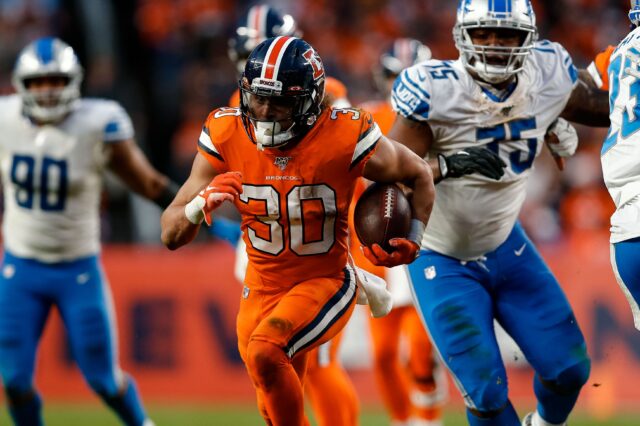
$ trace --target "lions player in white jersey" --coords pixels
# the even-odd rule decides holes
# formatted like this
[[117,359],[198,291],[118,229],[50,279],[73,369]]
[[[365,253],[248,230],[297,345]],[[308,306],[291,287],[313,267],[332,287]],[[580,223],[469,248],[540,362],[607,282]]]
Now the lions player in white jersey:
[[100,264],[99,208],[102,176],[105,169],[111,169],[133,190],[165,208],[173,198],[178,187],[153,168],[133,140],[132,122],[124,109],[115,101],[79,98],[83,71],[72,48],[57,38],[42,38],[26,46],[20,54],[13,72],[13,81],[17,94],[0,98],[0,165],[4,196],[4,218],[2,226],[4,254],[0,284],[0,370],[12,419],[16,425],[43,425],[40,399],[33,382],[37,345],[51,308],[56,305],[67,331],[73,355],[88,384],[116,413],[124,424],[132,426],[150,425],[133,379],[119,369],[114,314],[109,288]]
[[[507,379],[494,331],[494,317],[518,344],[535,370],[534,388],[538,403],[536,412],[526,415],[523,425],[561,425],[565,423],[589,374],[590,364],[584,339],[570,306],[558,283],[517,221],[534,159],[540,153],[548,128],[559,134],[567,131],[568,122],[556,120],[561,114],[568,119],[592,125],[608,125],[606,97],[578,81],[578,73],[565,49],[555,42],[538,41],[534,12],[529,0],[460,0],[453,34],[461,57],[455,61],[430,60],[407,69],[396,80],[392,100],[398,116],[389,134],[429,160],[438,182],[436,199],[419,256],[409,267],[415,300],[433,341],[452,374],[467,406],[467,418],[471,425],[513,426],[521,423],[508,398]],[[504,176],[491,179],[489,174],[464,174],[460,166],[479,150],[492,151],[505,162]],[[551,147],[558,156],[572,155],[578,138],[567,137]]]
[[633,29],[620,43],[612,53],[608,70],[609,78],[610,116],[611,124],[609,132],[602,148],[601,159],[605,183],[617,209],[611,217],[611,262],[617,280],[630,304],[635,326],[640,331],[640,156],[640,109],[638,105],[638,95],[640,91],[640,16],[640,0],[631,0],[629,15]]

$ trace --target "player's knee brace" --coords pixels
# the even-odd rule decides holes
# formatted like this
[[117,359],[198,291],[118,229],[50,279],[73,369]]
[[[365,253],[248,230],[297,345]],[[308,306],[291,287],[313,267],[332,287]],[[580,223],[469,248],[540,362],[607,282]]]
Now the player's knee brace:
[[558,394],[571,394],[579,390],[588,380],[590,372],[591,364],[590,360],[587,358],[560,372],[555,380],[545,380],[540,378],[541,383],[550,390]]
[[247,347],[247,367],[253,379],[259,381],[261,385],[268,387],[270,381],[274,379],[278,369],[284,365],[291,362],[281,348],[272,343],[258,340],[251,340]]

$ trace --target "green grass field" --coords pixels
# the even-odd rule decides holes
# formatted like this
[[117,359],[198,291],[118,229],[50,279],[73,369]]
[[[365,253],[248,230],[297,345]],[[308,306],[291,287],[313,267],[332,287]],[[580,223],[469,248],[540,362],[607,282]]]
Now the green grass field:
[[[253,406],[231,406],[227,407],[198,405],[190,406],[153,405],[148,409],[157,426],[260,426],[264,424]],[[45,407],[45,420],[47,426],[120,426],[116,417],[104,407],[96,404],[84,405],[50,404]],[[605,421],[591,420],[582,415],[578,414],[571,418],[570,426],[593,426],[597,425],[618,426],[636,426],[640,423],[640,419],[638,415],[619,416],[618,418]],[[387,416],[379,409],[365,408],[361,416],[361,426],[388,426]],[[445,417],[445,426],[462,426],[467,424],[463,412],[459,410],[449,410]],[[0,414],[0,425],[11,425],[7,412],[4,408]]]

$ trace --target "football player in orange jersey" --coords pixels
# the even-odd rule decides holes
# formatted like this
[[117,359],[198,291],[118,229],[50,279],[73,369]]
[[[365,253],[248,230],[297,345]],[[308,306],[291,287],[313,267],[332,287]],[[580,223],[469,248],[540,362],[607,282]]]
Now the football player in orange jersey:
[[[409,287],[404,270],[399,267],[388,270],[372,265],[355,247],[352,251],[356,265],[378,275],[385,276],[394,297],[393,302],[394,307],[389,314],[383,317],[370,319],[375,377],[378,389],[391,420],[392,425],[432,426],[441,425],[442,407],[447,397],[447,385],[446,374],[433,351],[429,338],[412,303]],[[396,115],[391,106],[390,95],[394,80],[403,69],[432,57],[430,49],[417,40],[406,38],[399,38],[394,41],[391,48],[380,57],[380,63],[374,70],[374,79],[380,93],[385,95],[385,100],[369,102],[362,105],[363,109],[371,112],[383,133],[389,132]],[[409,351],[406,369],[401,360],[401,337],[405,337]],[[360,244],[356,235],[352,231],[353,243],[357,248]]]
[[377,182],[400,182],[412,189],[412,229],[408,237],[390,240],[394,251],[387,253],[378,245],[364,249],[386,267],[413,262],[434,200],[433,176],[426,162],[399,144],[383,136],[370,114],[354,109],[335,109],[323,106],[325,76],[322,62],[316,51],[302,39],[281,36],[263,41],[249,56],[240,82],[241,108],[222,108],[212,111],[205,123],[190,176],[161,218],[162,240],[168,248],[175,249],[194,240],[203,220],[210,221],[212,212],[225,201],[231,201],[241,213],[243,235],[249,259],[237,322],[239,351],[256,389],[260,412],[268,425],[309,425],[303,406],[303,385],[308,351],[331,339],[340,331],[350,317],[356,298],[356,273],[348,262],[347,215],[356,182],[360,175]]
[[[309,352],[308,358],[305,391],[313,410],[318,426],[354,426],[358,424],[359,402],[354,386],[340,363],[339,350],[342,333],[339,333],[336,337]],[[252,6],[244,16],[238,26],[234,35],[229,41],[229,57],[235,63],[239,73],[243,71],[246,61],[252,49],[265,39],[280,35],[292,35],[299,36],[300,32],[297,27],[294,19],[289,15],[283,15],[271,6],[261,4]],[[325,83],[325,104],[337,108],[345,108],[351,106],[347,98],[347,89],[341,82],[334,78],[326,76]],[[237,246],[236,274],[240,282],[244,281],[247,260],[245,246],[241,241]],[[229,221],[222,217],[216,219],[210,229],[215,236],[222,237],[229,232]],[[236,89],[229,100],[229,107],[240,107],[240,90]],[[233,231],[234,238],[240,232]]]

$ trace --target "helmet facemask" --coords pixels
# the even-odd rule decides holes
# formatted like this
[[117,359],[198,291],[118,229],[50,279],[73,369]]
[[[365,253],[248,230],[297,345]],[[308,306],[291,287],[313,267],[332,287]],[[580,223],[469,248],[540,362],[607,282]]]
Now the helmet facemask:
[[[478,22],[474,24],[458,25],[454,26],[454,38],[462,60],[466,68],[476,74],[479,78],[488,83],[497,84],[507,81],[521,71],[524,67],[525,62],[531,51],[537,38],[537,31],[533,28],[523,28],[505,25],[499,21]],[[474,44],[472,34],[475,29],[481,29],[494,30],[499,32],[512,32],[520,36],[520,44],[514,47],[508,46]]]
[[[80,87],[83,75],[82,69],[72,48],[58,39],[40,39],[25,47],[19,56],[13,72],[12,81],[15,89],[22,99],[24,113],[38,122],[45,123],[57,122],[63,119],[72,109],[76,101],[80,96]],[[53,81],[61,81],[67,83],[63,85],[54,84],[55,88],[45,89],[35,87],[30,83],[40,79],[47,79]]]
[[[488,0],[466,0],[459,2],[453,34],[456,47],[460,53],[460,59],[464,66],[473,76],[490,84],[499,84],[508,81],[524,68],[526,61],[538,38],[535,13],[530,0],[508,0],[504,2],[496,2]],[[471,36],[472,31],[483,29],[496,32],[496,46],[490,46],[475,44]],[[519,44],[513,47],[500,45],[516,34],[520,34]]]
[[[319,98],[321,94],[319,90],[299,90],[283,92],[282,87],[282,82],[275,80],[263,78],[255,78],[250,85],[247,79],[243,78],[240,82],[241,96],[240,105],[244,127],[250,139],[257,144],[259,149],[282,147],[306,133],[315,123],[321,111]],[[256,116],[254,109],[267,103],[270,111],[274,111],[274,117],[265,118]]]
[[15,83],[22,98],[24,113],[40,122],[46,123],[59,121],[71,111],[73,104],[80,96],[80,83],[71,81],[66,77],[67,82],[64,87],[45,90],[30,88],[30,82],[40,78],[55,77],[53,76],[44,76],[25,79]]

